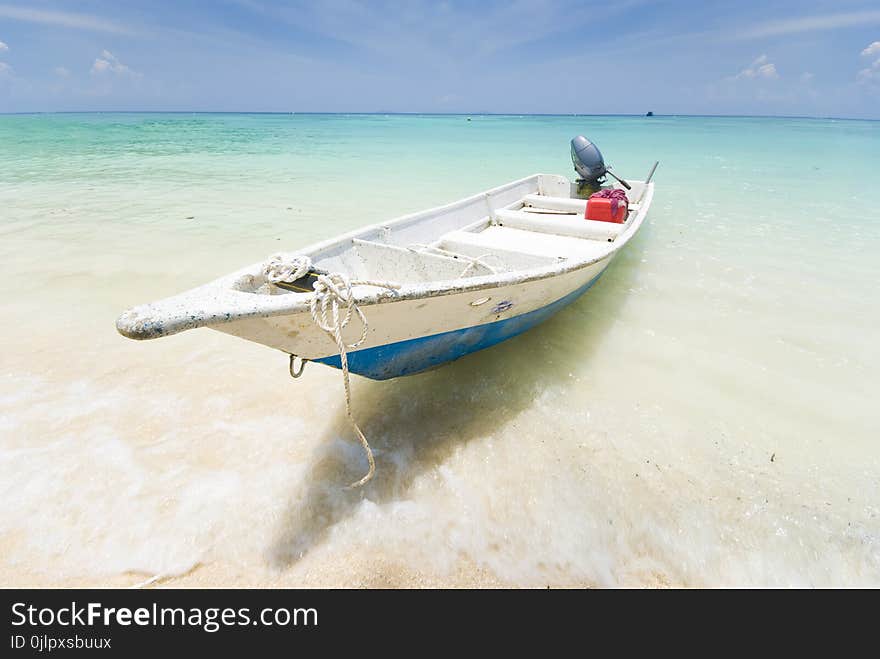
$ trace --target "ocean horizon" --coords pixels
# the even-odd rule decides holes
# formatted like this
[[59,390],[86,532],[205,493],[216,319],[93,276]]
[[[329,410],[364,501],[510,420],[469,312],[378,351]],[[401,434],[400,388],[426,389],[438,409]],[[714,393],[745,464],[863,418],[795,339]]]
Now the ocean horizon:
[[121,110],[69,110],[0,112],[0,116],[24,116],[86,114],[130,114],[141,115],[148,114],[167,115],[190,114],[221,115],[284,115],[371,116],[378,115],[401,116],[447,116],[548,117],[573,117],[666,118],[708,118],[795,119],[836,120],[847,121],[880,121],[880,117],[854,117],[827,115],[800,115],[778,114],[765,115],[759,114],[700,114],[678,113],[654,113],[648,117],[647,112],[639,113],[528,113],[506,112],[425,112],[391,111],[353,111],[349,112],[331,111],[233,110]]

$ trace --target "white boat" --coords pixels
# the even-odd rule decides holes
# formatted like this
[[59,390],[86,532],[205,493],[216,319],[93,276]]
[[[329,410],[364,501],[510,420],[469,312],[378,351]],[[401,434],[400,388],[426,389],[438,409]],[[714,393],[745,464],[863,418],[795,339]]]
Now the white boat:
[[[345,234],[266,263],[257,263],[182,294],[128,310],[116,321],[119,332],[132,339],[153,339],[204,326],[291,354],[291,373],[295,358],[341,367],[344,359],[350,372],[379,380],[417,373],[491,346],[530,329],[593,287],[615,256],[637,233],[651,205],[655,183],[631,181],[626,193],[630,204],[624,223],[584,220],[586,200],[577,198],[578,184],[558,175],[535,174],[455,202]],[[334,312],[351,315],[333,320]],[[310,287],[319,279],[319,293]],[[356,327],[358,317],[369,322]]]

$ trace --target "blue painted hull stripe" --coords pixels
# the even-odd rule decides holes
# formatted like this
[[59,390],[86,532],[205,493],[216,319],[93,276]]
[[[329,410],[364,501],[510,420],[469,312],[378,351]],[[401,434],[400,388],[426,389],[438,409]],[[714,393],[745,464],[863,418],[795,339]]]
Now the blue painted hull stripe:
[[[595,284],[603,273],[601,273],[580,288],[544,307],[510,318],[476,326],[374,347],[348,353],[349,371],[378,381],[417,373],[476,351],[490,347],[532,328],[581,296]],[[314,360],[340,369],[341,365],[339,354]]]

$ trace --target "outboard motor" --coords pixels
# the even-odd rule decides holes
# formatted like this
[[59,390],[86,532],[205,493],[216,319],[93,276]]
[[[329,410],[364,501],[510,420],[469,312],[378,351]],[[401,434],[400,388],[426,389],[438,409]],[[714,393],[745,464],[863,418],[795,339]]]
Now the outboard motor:
[[630,185],[610,171],[606,166],[602,155],[598,148],[584,136],[577,136],[571,140],[571,159],[579,178],[577,182],[578,196],[583,198],[598,190],[604,182],[605,174],[609,175],[619,182],[627,190],[631,189]]
[[571,158],[575,169],[581,180],[592,187],[599,187],[604,181],[604,177],[607,172],[602,155],[598,148],[584,136],[578,136],[571,140]]

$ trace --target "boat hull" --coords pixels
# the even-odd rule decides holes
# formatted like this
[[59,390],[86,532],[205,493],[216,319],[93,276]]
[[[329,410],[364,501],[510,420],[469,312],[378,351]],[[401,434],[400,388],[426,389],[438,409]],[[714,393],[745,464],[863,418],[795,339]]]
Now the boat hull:
[[[491,346],[530,329],[585,292],[613,260],[613,254],[602,260],[564,274],[497,287],[475,290],[464,290],[451,294],[372,304],[360,307],[370,323],[366,340],[358,349],[347,352],[350,371],[368,378],[382,380],[416,373]],[[341,361],[334,339],[315,325],[308,311],[288,315],[248,319],[217,326],[213,329],[268,346],[299,357],[339,368]],[[356,320],[343,334],[347,342],[353,342],[361,330]]]
[[[348,367],[351,372],[375,380],[384,380],[418,373],[444,364],[476,351],[491,347],[531,329],[577,299],[592,287],[601,276],[601,272],[584,285],[550,304],[526,313],[506,319],[475,326],[393,343],[347,353]],[[340,355],[334,355],[314,360],[341,369]]]

